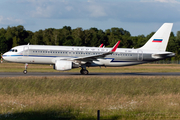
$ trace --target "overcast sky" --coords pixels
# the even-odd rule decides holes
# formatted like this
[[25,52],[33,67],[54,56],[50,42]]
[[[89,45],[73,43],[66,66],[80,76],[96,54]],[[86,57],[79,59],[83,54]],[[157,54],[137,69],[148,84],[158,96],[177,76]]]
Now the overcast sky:
[[142,35],[142,34],[146,35],[152,32],[157,30],[162,24],[166,22],[170,22],[174,23],[173,31],[176,35],[176,31],[180,31],[180,0],[0,0],[0,28],[7,28],[7,26],[14,26],[23,25],[27,31],[28,30],[35,32],[41,29],[43,30],[47,28],[61,28],[64,26],[71,26],[72,29],[79,27],[86,29],[93,27],[104,30],[109,29],[113,27],[117,27],[122,28],[129,31],[133,36]]

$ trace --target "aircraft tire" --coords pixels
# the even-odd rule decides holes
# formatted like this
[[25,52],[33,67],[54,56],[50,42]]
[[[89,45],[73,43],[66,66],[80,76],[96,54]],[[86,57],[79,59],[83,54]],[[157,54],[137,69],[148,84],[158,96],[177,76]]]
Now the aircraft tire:
[[88,75],[89,74],[88,70],[83,69],[79,72],[83,75]]
[[23,73],[26,74],[27,74],[27,70],[24,70]]

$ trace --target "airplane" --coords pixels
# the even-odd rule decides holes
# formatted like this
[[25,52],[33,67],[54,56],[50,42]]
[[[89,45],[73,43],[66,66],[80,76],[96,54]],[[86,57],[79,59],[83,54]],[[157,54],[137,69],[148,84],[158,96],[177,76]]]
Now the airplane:
[[60,46],[38,45],[23,45],[14,47],[9,51],[3,54],[3,59],[7,61],[19,63],[25,63],[25,69],[23,72],[25,75],[27,72],[27,68],[28,64],[52,64],[54,69],[60,71],[65,71],[81,67],[80,74],[85,75],[89,74],[88,69],[87,71],[86,67],[100,66],[111,67],[115,67],[128,66],[146,63],[163,59],[175,56],[175,53],[171,52],[167,52],[166,49],[171,31],[173,24],[174,23],[164,23],[150,39],[146,42],[144,46],[141,47],[136,49],[132,48],[118,48],[120,41],[119,41],[115,44],[113,48],[105,48],[101,46],[99,47],[91,47],[69,46]]

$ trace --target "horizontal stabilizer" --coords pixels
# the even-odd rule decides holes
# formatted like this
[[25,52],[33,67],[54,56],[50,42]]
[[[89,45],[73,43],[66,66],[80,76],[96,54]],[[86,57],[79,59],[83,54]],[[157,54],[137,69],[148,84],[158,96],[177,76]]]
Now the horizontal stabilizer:
[[152,54],[152,58],[158,59],[163,58],[174,57],[175,55],[175,53],[170,52],[167,52],[163,53],[158,53]]

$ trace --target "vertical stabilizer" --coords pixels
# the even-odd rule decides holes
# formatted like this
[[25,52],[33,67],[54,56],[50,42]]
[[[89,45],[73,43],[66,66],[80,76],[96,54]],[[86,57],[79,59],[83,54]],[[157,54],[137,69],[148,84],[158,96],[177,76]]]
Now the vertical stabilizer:
[[147,42],[145,45],[140,48],[141,49],[147,50],[162,51],[162,52],[166,50],[167,45],[172,28],[173,24],[174,23],[164,23],[157,31]]

